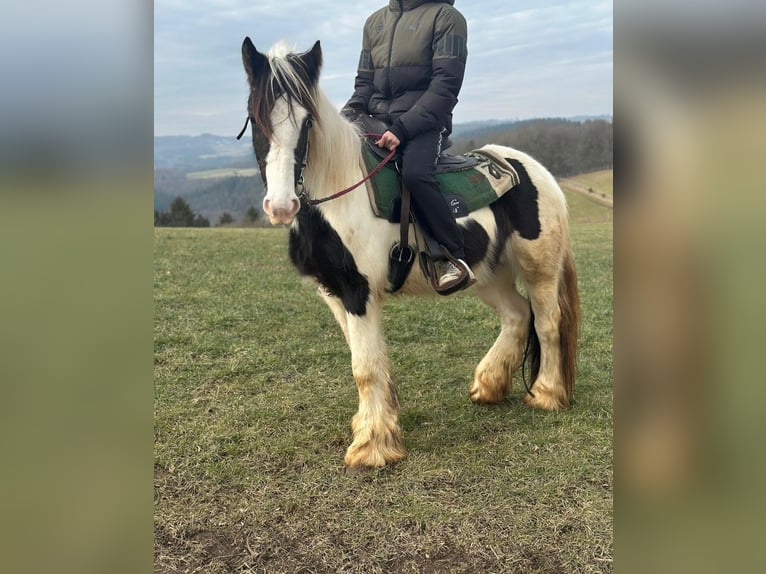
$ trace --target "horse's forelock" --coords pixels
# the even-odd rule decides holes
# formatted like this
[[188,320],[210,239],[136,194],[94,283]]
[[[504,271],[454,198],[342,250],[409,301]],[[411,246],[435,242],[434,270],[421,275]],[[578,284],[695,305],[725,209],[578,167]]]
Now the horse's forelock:
[[274,79],[271,71],[265,78],[261,78],[251,89],[249,101],[250,112],[252,116],[254,124],[261,130],[268,139],[271,139],[273,132],[270,116],[275,103],[279,95],[274,88]]
[[264,75],[251,89],[250,106],[254,121],[269,139],[273,133],[273,127],[270,120],[270,115],[277,100],[281,95],[286,98],[292,116],[293,103],[298,103],[316,120],[318,107],[315,78],[318,70],[309,70],[299,55],[289,51],[285,43],[279,43],[268,53],[269,67],[269,73]]

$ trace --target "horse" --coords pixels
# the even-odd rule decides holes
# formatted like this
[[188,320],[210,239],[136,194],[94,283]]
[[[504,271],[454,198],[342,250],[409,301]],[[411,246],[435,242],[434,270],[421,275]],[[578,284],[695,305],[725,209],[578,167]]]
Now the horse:
[[[364,179],[366,172],[362,156],[363,137],[358,126],[343,117],[318,85],[322,59],[320,42],[300,54],[282,41],[262,55],[247,36],[242,45],[242,57],[249,85],[248,112],[254,150],[266,191],[262,206],[272,225],[289,225],[289,257],[300,274],[316,281],[318,294],[331,310],[351,351],[352,371],[360,401],[351,422],[353,439],[344,456],[347,471],[382,468],[407,457],[398,418],[400,407],[382,332],[381,316],[383,303],[390,295],[387,277],[388,253],[398,238],[399,226],[374,215],[366,192],[352,192],[328,201],[335,193]],[[474,403],[495,404],[509,395],[514,371],[529,363],[532,383],[523,399],[528,406],[549,410],[569,408],[574,386],[580,310],[575,265],[569,239],[567,201],[553,176],[532,157],[514,149],[491,144],[486,146],[516,168],[521,183],[489,205],[458,219],[465,239],[466,257],[477,282],[464,293],[472,292],[499,315],[501,327],[498,337],[476,368],[468,395]],[[434,294],[423,272],[414,267],[400,291],[406,294]],[[411,227],[409,241],[417,247],[416,231]],[[519,284],[526,288],[527,298],[521,294]]]

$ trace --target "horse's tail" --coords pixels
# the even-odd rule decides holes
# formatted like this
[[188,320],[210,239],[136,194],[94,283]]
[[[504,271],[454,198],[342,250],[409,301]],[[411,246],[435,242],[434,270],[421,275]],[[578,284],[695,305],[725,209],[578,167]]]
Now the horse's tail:
[[[541,348],[539,339],[534,325],[535,317],[530,302],[530,315],[527,341],[523,361],[523,365],[529,365],[530,371],[530,384],[533,384],[539,373],[541,362]],[[523,376],[525,385],[527,388],[527,392],[531,394],[530,388],[527,384],[526,380]]]
[[[572,399],[575,381],[577,344],[580,324],[580,304],[575,265],[571,249],[567,246],[561,271],[558,290],[558,303],[561,315],[559,323],[559,339],[562,375],[563,383],[566,395],[566,407]],[[523,363],[530,368],[530,382],[534,382],[538,376],[541,364],[541,348],[539,339],[534,325],[535,317],[530,304],[530,314],[528,334]],[[527,392],[532,392],[528,387]],[[527,384],[524,376],[524,383]]]
[[575,265],[571,248],[567,245],[559,282],[558,295],[558,302],[561,314],[559,325],[560,350],[562,366],[562,376],[568,402],[571,400],[574,391],[575,379],[577,346],[581,317],[580,302]]

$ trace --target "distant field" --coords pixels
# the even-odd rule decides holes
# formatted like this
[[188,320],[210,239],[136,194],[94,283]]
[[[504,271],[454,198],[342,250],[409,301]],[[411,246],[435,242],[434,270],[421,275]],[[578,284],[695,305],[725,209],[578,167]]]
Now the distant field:
[[593,172],[559,180],[559,183],[564,191],[585,196],[590,200],[609,207],[613,206],[613,170],[602,170],[604,171]]
[[156,229],[155,234],[155,467],[155,573],[337,573],[612,573],[612,209],[567,191],[583,312],[575,398],[572,409],[558,413],[536,412],[522,405],[523,385],[517,375],[511,396],[498,406],[480,407],[468,401],[468,388],[473,369],[496,337],[500,325],[495,315],[468,292],[447,298],[393,298],[387,306],[384,325],[402,409],[401,420],[409,458],[392,468],[352,477],[342,471],[342,458],[351,438],[349,422],[358,404],[348,349],[330,312],[288,263],[286,229]]
[[[611,223],[613,218],[613,208],[606,202],[597,200],[592,194],[587,192],[587,187],[583,188],[585,184],[580,182],[597,180],[601,181],[604,187],[598,189],[599,194],[603,188],[604,193],[608,193],[610,201],[612,192],[611,178],[612,170],[605,172],[596,172],[558,181],[565,194],[569,206],[570,222],[576,230],[579,224]],[[594,177],[595,173],[599,176]]]
[[588,188],[592,188],[594,191],[606,193],[608,196],[613,197],[613,170],[601,170],[603,171],[592,172],[587,174],[583,174],[567,179],[576,182]]
[[256,168],[222,168],[220,169],[216,169],[194,172],[187,173],[186,176],[189,179],[210,179],[217,178],[234,177],[238,176],[243,177],[257,175],[259,170]]

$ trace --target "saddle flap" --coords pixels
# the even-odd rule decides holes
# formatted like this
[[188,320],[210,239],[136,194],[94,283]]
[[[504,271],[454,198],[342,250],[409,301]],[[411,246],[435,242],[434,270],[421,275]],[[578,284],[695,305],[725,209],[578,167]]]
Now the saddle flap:
[[[492,203],[519,183],[519,177],[511,165],[485,148],[481,148],[462,156],[449,156],[453,169],[446,171],[437,171],[437,181],[454,217],[459,218]],[[393,223],[400,221],[400,181],[395,170],[386,166],[372,178],[367,188],[370,196],[370,204],[376,216],[387,219]],[[373,154],[374,147],[363,145],[363,155],[367,170],[370,171],[378,165],[377,155]]]

